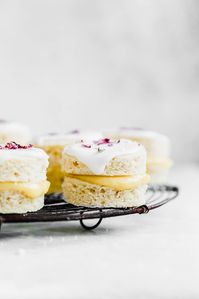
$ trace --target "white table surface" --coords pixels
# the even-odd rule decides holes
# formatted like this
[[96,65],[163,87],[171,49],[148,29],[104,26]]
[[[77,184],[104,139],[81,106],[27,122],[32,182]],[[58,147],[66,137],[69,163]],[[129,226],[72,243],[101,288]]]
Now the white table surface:
[[163,207],[144,215],[133,215],[108,219],[103,220],[99,228],[93,231],[83,231],[78,222],[68,223],[58,223],[7,225],[3,225],[0,237],[0,298],[4,299],[11,298],[29,299],[36,298],[86,298],[151,298],[155,299],[166,298],[199,298],[199,285],[198,281],[199,271],[199,168],[195,165],[179,166],[174,169],[169,181],[180,186],[180,196],[174,201]]

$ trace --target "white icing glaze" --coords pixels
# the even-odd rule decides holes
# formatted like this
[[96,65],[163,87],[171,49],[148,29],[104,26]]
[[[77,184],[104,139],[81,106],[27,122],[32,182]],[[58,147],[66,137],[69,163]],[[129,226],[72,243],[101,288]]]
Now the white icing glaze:
[[[121,139],[119,143],[112,141],[114,145],[110,146],[107,144],[97,145],[92,141],[88,140],[83,143],[74,143],[76,144],[66,146],[63,153],[76,157],[80,161],[86,165],[93,173],[98,174],[103,174],[105,168],[108,162],[112,160],[113,158],[121,155],[130,154],[134,154],[142,148],[142,152],[146,155],[143,146],[142,146],[136,142],[133,142],[129,140],[122,140]],[[90,146],[90,148],[83,146],[83,144]]]
[[48,156],[42,149],[34,148],[29,148],[27,149],[0,149],[0,164],[1,164],[8,160],[26,160],[32,158],[38,158],[43,160],[46,161],[46,166],[48,166]]
[[13,141],[17,142],[21,144],[26,144],[30,142],[31,140],[31,133],[28,127],[24,125],[18,123],[12,122],[1,122],[0,120],[0,141],[3,137],[3,140],[6,142],[4,143]]
[[79,142],[83,139],[86,139],[97,140],[101,138],[102,138],[102,134],[99,132],[85,131],[81,131],[77,133],[61,134],[59,134],[40,136],[36,142],[36,144],[40,146],[57,145],[65,145],[77,142]]

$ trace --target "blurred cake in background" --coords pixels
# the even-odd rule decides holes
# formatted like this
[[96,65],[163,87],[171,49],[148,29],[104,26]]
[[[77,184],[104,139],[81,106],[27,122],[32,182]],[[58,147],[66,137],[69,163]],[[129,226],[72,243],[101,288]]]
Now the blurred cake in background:
[[30,143],[32,138],[30,130],[27,126],[17,122],[8,121],[4,120],[0,120],[0,144],[5,144],[8,142],[14,141],[15,142],[24,145],[26,145]]
[[38,137],[36,141],[36,145],[46,151],[49,156],[49,166],[47,171],[47,175],[48,179],[51,183],[49,193],[56,192],[58,193],[62,191],[63,173],[61,169],[61,162],[62,152],[65,146],[71,144],[81,141],[83,139],[90,139],[97,140],[103,136],[100,132],[85,131],[75,130],[64,134],[54,133],[50,133],[46,135]]
[[145,130],[138,128],[133,128],[123,127],[119,129],[114,131],[108,131],[104,133],[107,137],[116,139],[121,138],[127,139],[141,143],[146,149],[147,153],[147,170],[151,177],[151,183],[164,183],[167,179],[169,170],[172,166],[172,162],[170,158],[170,141],[168,137],[159,133],[152,131]]

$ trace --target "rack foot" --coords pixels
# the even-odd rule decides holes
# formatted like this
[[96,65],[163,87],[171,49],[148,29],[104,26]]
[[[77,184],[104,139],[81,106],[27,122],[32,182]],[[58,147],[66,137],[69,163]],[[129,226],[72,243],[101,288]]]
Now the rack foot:
[[85,224],[83,219],[80,219],[80,223],[83,228],[87,230],[92,230],[98,227],[102,221],[103,217],[100,217],[96,224],[95,225],[89,226]]

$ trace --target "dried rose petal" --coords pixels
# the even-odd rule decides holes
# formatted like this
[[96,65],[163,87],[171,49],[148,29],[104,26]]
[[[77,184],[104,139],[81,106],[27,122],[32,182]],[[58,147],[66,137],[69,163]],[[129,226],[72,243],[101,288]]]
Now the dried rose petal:
[[105,138],[101,139],[97,141],[94,142],[98,145],[107,144],[111,143],[110,142],[110,139],[108,138]]
[[84,143],[84,141],[83,140],[79,141],[81,142],[83,147],[87,148],[91,148],[91,145],[89,144]]
[[71,131],[70,130],[69,134],[79,134],[80,132],[80,131],[76,129]]
[[14,142],[9,142],[11,143],[7,143],[5,146],[6,149],[17,149],[18,147],[18,145]]
[[83,144],[81,145],[86,148],[91,148],[91,145]]
[[48,135],[53,136],[58,135],[58,133],[56,132],[49,132]]
[[28,149],[33,147],[34,146],[30,144],[28,145],[22,145],[18,144],[15,142],[9,142],[4,146],[0,146],[0,149],[10,149],[8,150],[12,149],[10,150],[17,149]]
[[32,148],[34,146],[31,144],[30,144],[23,146],[19,145],[19,148],[25,149]]

